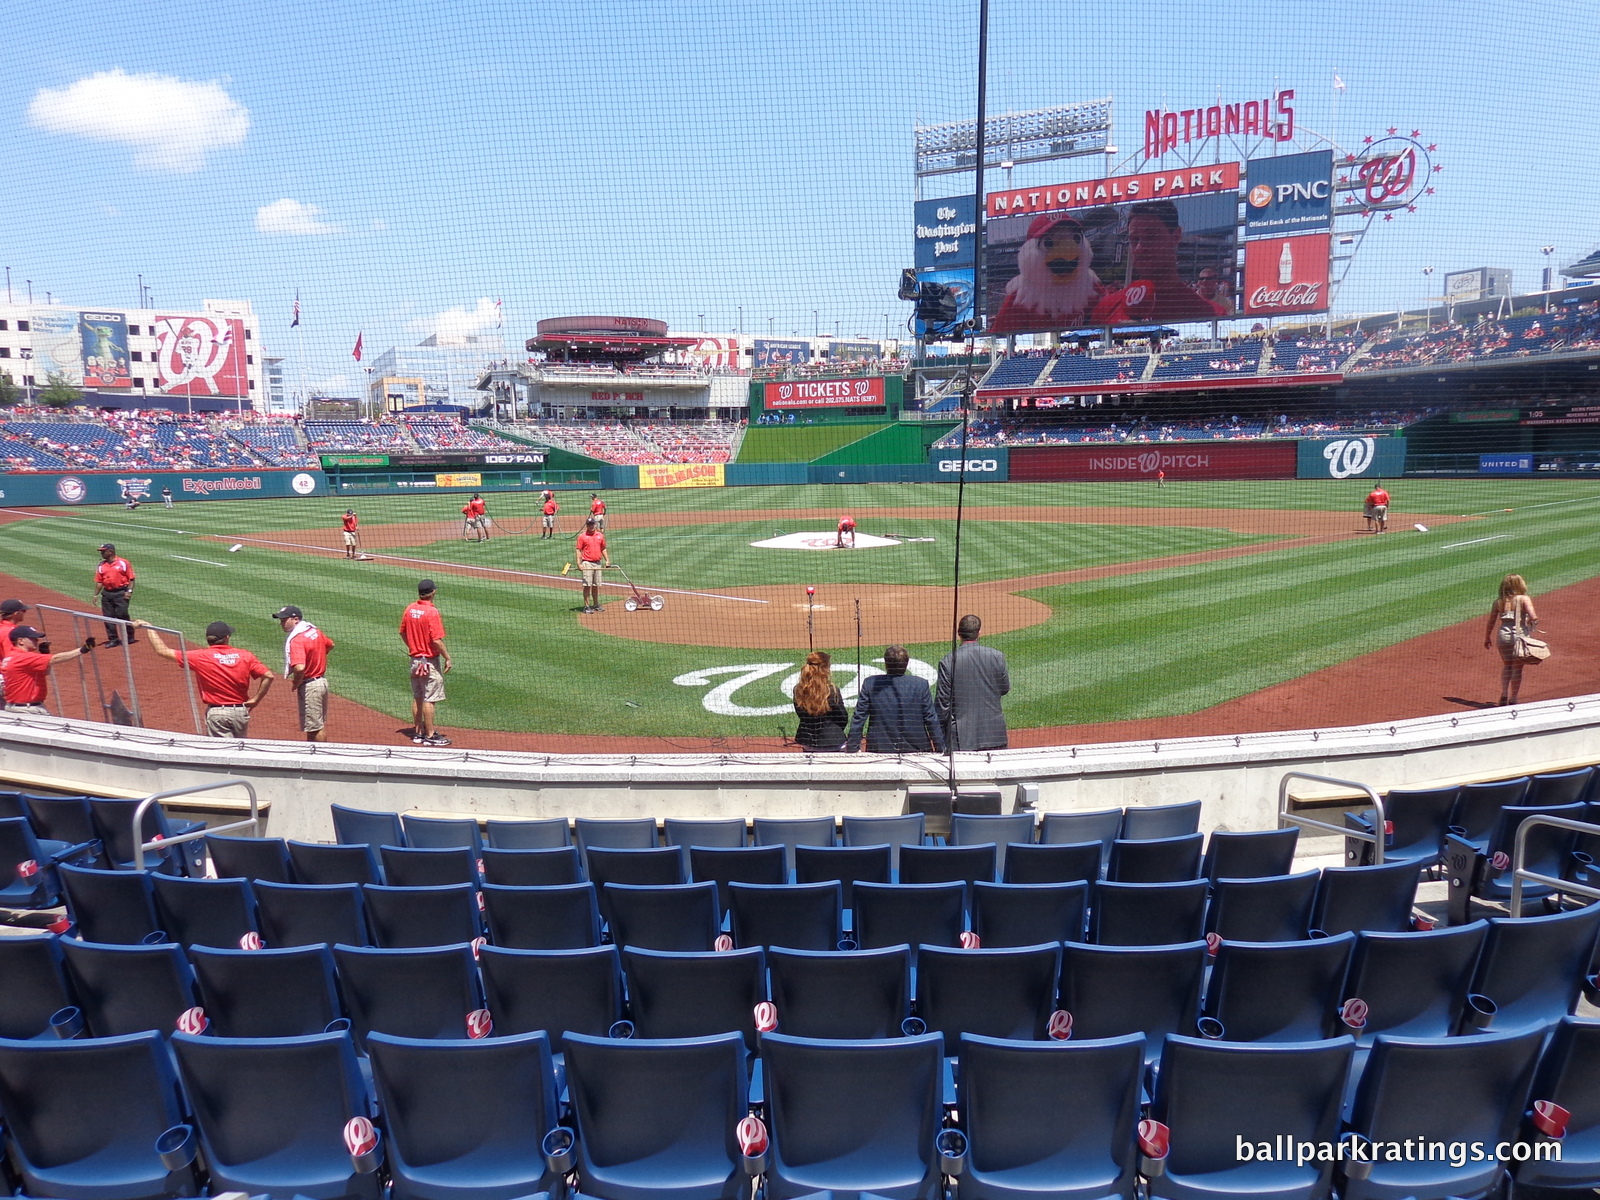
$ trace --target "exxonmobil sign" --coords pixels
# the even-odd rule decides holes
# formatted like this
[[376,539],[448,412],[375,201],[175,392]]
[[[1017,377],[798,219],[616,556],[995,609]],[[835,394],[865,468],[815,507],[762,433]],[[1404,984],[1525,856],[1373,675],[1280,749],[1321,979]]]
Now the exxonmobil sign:
[[1287,440],[1240,443],[1185,443],[1181,444],[1010,448],[1010,480],[1015,481],[1039,481],[1156,480],[1163,475],[1168,482],[1191,479],[1261,479],[1294,478],[1297,470],[1296,442]]

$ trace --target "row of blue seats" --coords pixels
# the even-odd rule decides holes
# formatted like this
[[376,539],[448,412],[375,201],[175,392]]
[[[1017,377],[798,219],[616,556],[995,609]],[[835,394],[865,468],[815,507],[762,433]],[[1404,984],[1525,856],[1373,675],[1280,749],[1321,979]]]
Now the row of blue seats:
[[1593,973],[1600,905],[1543,917],[1500,918],[1447,929],[1406,934],[1363,933],[1275,944],[1205,940],[1151,947],[1116,947],[1073,942],[991,949],[901,945],[840,952],[753,947],[701,953],[604,946],[567,950],[523,950],[478,944],[392,949],[344,945],[267,949],[105,945],[46,934],[0,939],[0,1032],[13,1037],[172,1031],[182,1015],[198,1007],[225,1036],[287,1036],[320,1031],[337,1018],[353,1020],[359,1038],[373,1031],[420,1037],[456,1037],[483,1008],[501,1033],[578,1031],[600,1034],[627,1018],[648,1038],[742,1032],[753,1044],[763,1000],[776,1006],[770,1025],[805,1037],[893,1037],[913,1015],[938,1033],[1042,1038],[1063,1019],[1083,1037],[1206,1032],[1221,1039],[1252,1042],[1327,1037],[1350,1029],[1442,1037],[1469,1028],[1526,1029],[1572,1013],[1580,996],[1600,997]]
[[497,945],[529,949],[579,948],[607,941],[650,949],[708,951],[725,935],[736,945],[773,945],[816,950],[836,948],[846,936],[865,947],[902,943],[956,945],[966,936],[987,947],[1085,939],[1105,944],[1164,944],[1214,935],[1230,940],[1279,941],[1350,931],[1400,932],[1433,924],[1413,911],[1421,866],[1401,863],[1250,878],[1143,883],[1081,879],[1066,882],[1006,883],[958,878],[939,883],[895,883],[833,878],[804,883],[752,882],[723,875],[686,884],[568,882],[522,886],[472,882],[402,886],[367,884],[291,884],[241,878],[197,879],[60,866],[69,915],[50,927],[88,941],[117,944],[169,942],[234,948],[248,939],[270,947],[339,942],[401,947],[471,941],[485,935]]
[[[834,1043],[767,1033],[759,1046],[765,1094],[751,1094],[744,1042],[734,1034],[682,1040],[618,1040],[568,1034],[562,1095],[545,1035],[437,1042],[371,1034],[369,1086],[347,1031],[276,1040],[144,1035],[51,1043],[0,1042],[0,1102],[9,1161],[30,1195],[127,1200],[239,1191],[275,1197],[352,1197],[361,1200],[551,1200],[568,1192],[609,1200],[732,1200],[870,1196],[890,1200],[956,1200],[1249,1197],[1261,1200],[1326,1197],[1336,1185],[1342,1200],[1499,1195],[1508,1185],[1600,1186],[1600,1023],[1564,1018],[1554,1028],[1453,1039],[1378,1038],[1347,1102],[1356,1047],[1353,1037],[1246,1047],[1168,1035],[1155,1073],[1147,1072],[1142,1037],[1035,1043],[968,1035],[959,1039],[955,1095],[945,1090],[946,1045],[937,1035]],[[1339,1143],[1351,1152],[1343,1163],[1325,1150]],[[1485,1162],[1466,1147],[1491,1148]]]

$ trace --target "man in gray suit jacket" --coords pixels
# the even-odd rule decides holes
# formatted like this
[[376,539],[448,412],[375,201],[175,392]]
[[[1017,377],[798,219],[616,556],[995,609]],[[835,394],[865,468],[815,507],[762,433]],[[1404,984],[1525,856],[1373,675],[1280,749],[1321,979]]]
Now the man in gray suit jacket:
[[962,750],[1002,749],[1008,745],[1008,735],[1000,700],[1011,690],[1006,655],[995,649],[979,645],[981,618],[971,614],[961,617],[957,627],[960,644],[939,663],[935,707],[951,748]]

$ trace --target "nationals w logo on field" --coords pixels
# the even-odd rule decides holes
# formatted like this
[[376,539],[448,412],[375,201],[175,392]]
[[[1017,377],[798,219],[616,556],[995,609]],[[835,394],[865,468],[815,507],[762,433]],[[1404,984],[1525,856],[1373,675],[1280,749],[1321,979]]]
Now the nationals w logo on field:
[[1375,438],[1364,438],[1338,439],[1330,442],[1322,449],[1322,456],[1327,460],[1329,473],[1333,479],[1342,479],[1363,474],[1372,463],[1375,453]]

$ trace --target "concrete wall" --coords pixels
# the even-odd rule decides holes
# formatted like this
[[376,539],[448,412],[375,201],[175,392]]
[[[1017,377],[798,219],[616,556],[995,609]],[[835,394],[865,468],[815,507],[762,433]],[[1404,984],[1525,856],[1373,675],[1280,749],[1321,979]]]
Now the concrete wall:
[[[249,779],[272,806],[269,827],[275,835],[315,840],[332,838],[329,801],[396,811],[415,809],[513,817],[891,814],[900,810],[906,785],[943,783],[946,760],[934,757],[691,754],[576,756],[258,741],[238,743],[0,712],[0,772],[52,778],[91,791],[101,786],[150,793],[231,776]],[[1088,809],[1202,799],[1204,828],[1266,828],[1274,824],[1279,782],[1286,770],[1299,770],[1364,782],[1380,790],[1446,777],[1503,774],[1566,760],[1600,757],[1600,694],[1510,708],[1336,729],[962,754],[957,757],[958,778],[963,784],[1038,782],[1043,810]],[[1302,784],[1294,793],[1314,798],[1316,788]]]

